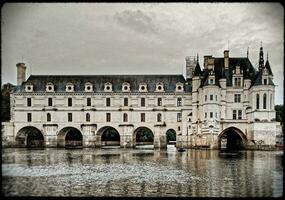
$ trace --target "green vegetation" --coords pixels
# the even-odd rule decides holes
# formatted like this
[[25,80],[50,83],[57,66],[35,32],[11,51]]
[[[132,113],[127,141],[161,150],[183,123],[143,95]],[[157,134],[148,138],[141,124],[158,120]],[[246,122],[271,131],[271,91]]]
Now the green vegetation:
[[152,142],[154,141],[154,137],[152,131],[147,128],[142,128],[138,130],[136,136],[136,142]]
[[120,141],[120,136],[118,132],[113,128],[109,127],[111,128],[109,128],[103,132],[102,137],[102,141]]
[[176,141],[176,133],[173,129],[169,129],[166,133],[167,140],[167,144],[169,141]]
[[283,122],[283,116],[284,118],[283,109],[283,105],[275,105],[276,117],[276,121],[281,122]]
[[80,132],[79,131],[75,129],[71,129],[71,131],[70,129],[66,135],[66,138],[64,139],[69,140],[75,140],[80,141],[82,140],[82,136]]

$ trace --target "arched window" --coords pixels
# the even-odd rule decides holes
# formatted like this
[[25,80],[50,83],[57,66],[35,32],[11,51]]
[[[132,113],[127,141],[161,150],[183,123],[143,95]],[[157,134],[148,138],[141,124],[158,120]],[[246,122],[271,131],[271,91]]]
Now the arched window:
[[128,116],[125,112],[123,115],[123,121],[126,122],[128,121]]
[[263,109],[266,109],[266,107],[267,95],[265,93],[263,96]]
[[157,122],[161,122],[161,113],[158,113],[157,116]]
[[50,122],[51,120],[51,114],[49,113],[47,113],[47,122]]
[[90,114],[88,113],[86,113],[86,122],[90,122]]
[[259,109],[259,94],[257,94],[256,97],[256,109]]

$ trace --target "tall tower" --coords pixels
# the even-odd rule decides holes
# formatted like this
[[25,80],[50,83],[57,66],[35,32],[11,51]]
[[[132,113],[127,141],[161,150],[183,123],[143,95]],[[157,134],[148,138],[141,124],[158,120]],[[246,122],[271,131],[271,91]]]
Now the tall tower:
[[17,85],[21,85],[26,79],[26,68],[25,63],[18,63],[17,65],[16,63],[17,71]]
[[197,61],[195,57],[196,56],[187,56],[186,59],[186,79],[189,79],[193,77],[193,75],[194,69],[197,63]]

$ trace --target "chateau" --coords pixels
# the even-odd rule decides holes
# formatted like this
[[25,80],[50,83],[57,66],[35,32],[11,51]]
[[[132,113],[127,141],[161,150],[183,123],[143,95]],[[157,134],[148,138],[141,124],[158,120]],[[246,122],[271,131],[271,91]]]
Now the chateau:
[[[154,148],[163,148],[167,147],[166,133],[170,130],[176,133],[176,146],[187,148],[204,148],[217,149],[221,148],[234,149],[274,149],[276,137],[278,131],[274,108],[275,86],[273,82],[273,75],[268,58],[264,61],[263,50],[261,46],[259,54],[259,67],[255,70],[248,57],[230,57],[229,51],[225,49],[223,57],[204,56],[203,70],[201,69],[198,58],[186,57],[186,77],[179,75],[76,75],[72,76],[52,75],[31,75],[26,81],[25,74],[26,67],[24,63],[17,63],[17,84],[10,96],[11,112],[11,119],[2,129],[2,140],[7,146],[28,147],[34,145],[49,147],[64,147],[70,145],[95,148],[110,144],[117,144],[123,147],[135,147],[138,142],[137,138],[142,128],[149,130],[153,135],[153,141]],[[115,130],[117,136],[115,140],[109,141],[105,134],[108,129]]]

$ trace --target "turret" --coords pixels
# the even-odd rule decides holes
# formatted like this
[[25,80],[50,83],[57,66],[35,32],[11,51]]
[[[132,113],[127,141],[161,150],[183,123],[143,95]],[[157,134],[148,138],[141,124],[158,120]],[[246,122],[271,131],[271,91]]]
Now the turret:
[[25,63],[18,63],[17,65],[16,63],[17,71],[17,85],[21,85],[25,80],[26,82],[26,68]]

